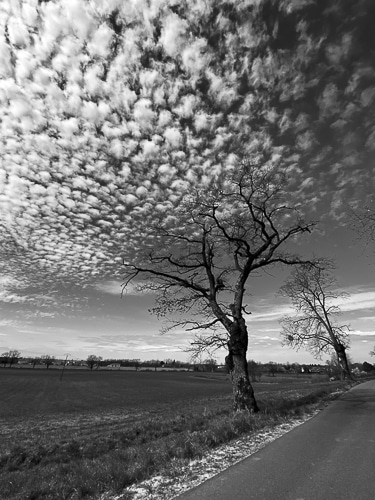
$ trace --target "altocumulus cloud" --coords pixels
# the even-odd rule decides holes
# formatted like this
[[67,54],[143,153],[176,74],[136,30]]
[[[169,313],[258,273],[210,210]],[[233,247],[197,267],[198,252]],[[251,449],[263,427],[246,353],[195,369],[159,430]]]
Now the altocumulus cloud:
[[[375,98],[370,61],[357,48],[355,64],[350,58],[356,43],[350,33],[339,42],[326,38],[326,59],[319,67],[319,75],[339,69],[329,82],[315,74],[301,76],[299,72],[305,60],[317,54],[322,40],[310,38],[303,21],[298,26],[298,51],[270,51],[263,57],[258,50],[259,44],[269,42],[267,27],[256,18],[259,2],[233,2],[230,11],[215,15],[216,2],[199,0],[192,3],[179,15],[174,2],[101,0],[59,0],[44,2],[33,0],[3,0],[0,5],[0,142],[1,156],[0,179],[0,256],[5,274],[13,285],[4,286],[0,299],[7,302],[38,301],[37,294],[21,293],[22,287],[28,285],[53,287],[58,279],[68,284],[96,283],[101,291],[115,295],[123,257],[135,255],[143,249],[145,233],[141,230],[150,219],[157,217],[165,224],[177,223],[170,216],[184,196],[197,186],[206,186],[214,178],[237,168],[244,157],[255,157],[267,148],[266,166],[275,167],[281,164],[288,168],[293,197],[317,210],[328,203],[327,213],[337,217],[349,193],[353,204],[359,204],[365,186],[372,186],[373,177],[361,155],[373,148],[374,128],[369,113]],[[329,169],[323,159],[335,149],[314,135],[319,121],[325,122],[330,138],[339,130],[340,146],[346,151],[340,161],[332,160]],[[293,102],[307,100],[314,87],[314,113],[302,112],[293,115]],[[288,0],[279,4],[286,13],[302,11],[304,4]],[[359,117],[363,114],[364,137],[358,138]],[[272,91],[283,105],[277,110],[272,102]],[[276,145],[270,131],[276,127],[280,135]],[[252,317],[253,322],[265,320],[260,312]],[[315,149],[310,162],[301,160]],[[221,41],[213,45],[212,37],[219,34]],[[231,22],[232,14],[237,16],[239,27]],[[284,133],[288,140],[280,147]]]

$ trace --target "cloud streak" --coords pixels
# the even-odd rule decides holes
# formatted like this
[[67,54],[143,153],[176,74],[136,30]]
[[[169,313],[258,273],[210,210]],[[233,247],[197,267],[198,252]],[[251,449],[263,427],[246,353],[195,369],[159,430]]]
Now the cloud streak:
[[343,312],[352,312],[366,310],[375,310],[375,291],[373,290],[359,289],[355,288],[352,292],[349,289],[349,297],[342,299],[337,302]]

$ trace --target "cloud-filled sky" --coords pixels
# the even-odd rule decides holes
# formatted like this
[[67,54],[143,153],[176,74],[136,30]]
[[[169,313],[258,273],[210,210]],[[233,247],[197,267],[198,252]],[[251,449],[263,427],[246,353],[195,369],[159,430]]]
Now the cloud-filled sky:
[[[26,355],[51,355],[84,358],[93,353],[107,358],[186,359],[189,337],[182,329],[160,336],[160,324],[148,311],[154,300],[152,293],[142,295],[132,287],[121,297],[122,263],[144,249],[142,225],[156,215],[172,222],[177,205],[197,186],[207,186],[211,179],[239,167],[243,158],[264,158],[268,165],[288,168],[291,199],[311,218],[320,222],[313,233],[294,243],[297,253],[336,258],[338,285],[351,295],[342,305],[342,320],[351,324],[351,357],[363,362],[375,344],[375,281],[374,277],[375,247],[366,247],[349,227],[348,212],[371,203],[374,190],[375,98],[375,62],[369,1],[361,0],[355,9],[339,0],[326,8],[313,0],[284,0],[268,11],[263,0],[223,2],[197,0],[193,3],[170,0],[135,1],[111,0],[2,0],[0,8],[0,353],[14,348]],[[309,353],[291,351],[280,344],[278,319],[291,308],[276,292],[289,271],[272,269],[269,273],[251,278],[247,321],[250,337],[249,357],[261,361],[313,361]]]

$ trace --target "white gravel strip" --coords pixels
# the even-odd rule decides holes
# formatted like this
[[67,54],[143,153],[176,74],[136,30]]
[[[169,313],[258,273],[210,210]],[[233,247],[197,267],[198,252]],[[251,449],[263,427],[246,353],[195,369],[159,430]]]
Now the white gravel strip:
[[195,459],[186,465],[177,460],[171,464],[171,469],[169,475],[158,475],[127,488],[121,495],[115,495],[108,493],[101,496],[99,500],[121,500],[125,499],[140,500],[171,500],[186,491],[204,482],[231,466],[258,451],[268,444],[315,416],[321,410],[315,409],[299,418],[292,418],[287,422],[271,428],[266,428],[253,434],[239,438],[208,453],[202,459]]

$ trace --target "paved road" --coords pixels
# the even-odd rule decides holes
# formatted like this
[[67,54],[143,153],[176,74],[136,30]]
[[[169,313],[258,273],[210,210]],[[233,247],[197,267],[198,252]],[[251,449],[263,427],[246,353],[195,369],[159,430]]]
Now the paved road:
[[202,484],[177,497],[180,500],[359,500],[375,500],[375,380],[357,386],[333,402],[315,417],[268,445],[263,449]]

